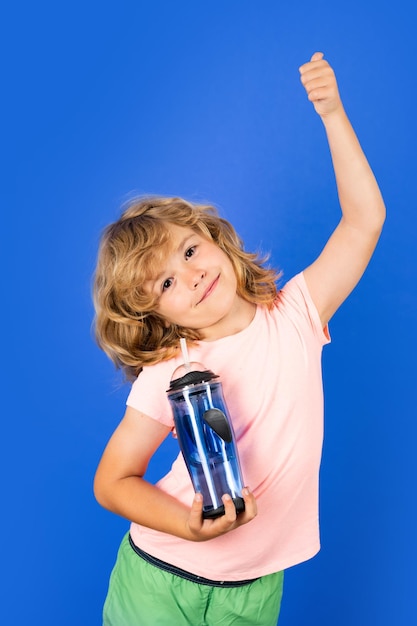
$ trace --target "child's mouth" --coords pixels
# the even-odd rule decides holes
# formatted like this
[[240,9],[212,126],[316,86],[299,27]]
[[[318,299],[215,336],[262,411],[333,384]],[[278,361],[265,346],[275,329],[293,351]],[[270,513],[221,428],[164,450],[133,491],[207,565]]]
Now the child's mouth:
[[198,303],[197,302],[198,305],[202,302],[209,296],[210,296],[212,292],[213,292],[217,285],[220,277],[220,275],[216,277],[216,278],[209,286],[204,293],[202,297]]

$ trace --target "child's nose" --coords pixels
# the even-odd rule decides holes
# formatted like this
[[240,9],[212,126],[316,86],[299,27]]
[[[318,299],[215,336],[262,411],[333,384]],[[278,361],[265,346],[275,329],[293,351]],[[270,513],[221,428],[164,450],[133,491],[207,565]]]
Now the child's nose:
[[193,289],[196,289],[204,278],[205,276],[205,272],[201,270],[200,271],[194,272],[191,276],[191,283],[190,283]]

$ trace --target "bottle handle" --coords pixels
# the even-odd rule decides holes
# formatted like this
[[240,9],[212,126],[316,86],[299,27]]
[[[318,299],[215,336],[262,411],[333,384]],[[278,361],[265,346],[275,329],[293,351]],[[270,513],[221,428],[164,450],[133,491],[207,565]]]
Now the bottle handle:
[[232,432],[227,418],[225,414],[219,409],[215,408],[211,408],[204,412],[203,417],[204,421],[215,431],[217,435],[227,443],[232,443]]

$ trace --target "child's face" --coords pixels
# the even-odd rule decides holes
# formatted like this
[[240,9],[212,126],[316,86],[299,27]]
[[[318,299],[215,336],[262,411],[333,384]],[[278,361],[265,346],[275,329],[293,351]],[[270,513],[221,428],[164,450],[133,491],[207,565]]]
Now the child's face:
[[171,243],[171,250],[158,276],[148,282],[149,291],[157,295],[159,299],[156,310],[166,321],[187,328],[199,330],[203,339],[212,340],[235,332],[236,318],[240,313],[242,305],[248,305],[237,294],[237,280],[232,264],[228,256],[212,241],[188,228],[170,225]]

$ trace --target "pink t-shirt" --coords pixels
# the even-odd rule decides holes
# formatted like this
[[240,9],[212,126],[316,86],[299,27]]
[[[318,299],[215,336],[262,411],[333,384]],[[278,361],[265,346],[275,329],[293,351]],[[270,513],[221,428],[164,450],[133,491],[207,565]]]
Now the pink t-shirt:
[[[237,580],[254,578],[282,570],[311,558],[320,549],[318,515],[318,480],[323,438],[323,401],[321,363],[322,346],[330,341],[327,329],[323,329],[302,273],[288,282],[278,295],[276,305],[271,311],[259,306],[250,325],[239,333],[211,342],[201,342],[189,351],[191,360],[199,362],[220,376],[227,405],[233,422],[245,484],[249,485],[257,500],[258,516],[251,522],[213,540],[199,543],[191,542],[132,523],[130,533],[135,544],[149,554],[199,576],[215,580]],[[166,394],[173,371],[182,361],[177,358],[144,369],[133,385],[127,401],[128,405],[169,426],[173,426],[173,416]],[[180,454],[168,474],[157,483],[159,487],[188,505],[192,502],[194,491],[184,462]]]

